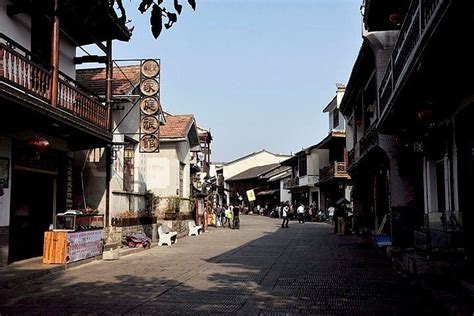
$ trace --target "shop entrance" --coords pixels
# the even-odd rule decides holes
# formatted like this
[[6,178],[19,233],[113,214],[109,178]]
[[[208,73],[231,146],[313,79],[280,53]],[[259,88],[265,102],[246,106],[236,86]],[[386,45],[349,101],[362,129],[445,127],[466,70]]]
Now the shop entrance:
[[41,256],[43,252],[43,248],[44,232],[48,230],[53,218],[55,176],[50,174],[35,172],[30,172],[14,170],[12,180],[12,192],[9,245],[9,263],[34,257]]

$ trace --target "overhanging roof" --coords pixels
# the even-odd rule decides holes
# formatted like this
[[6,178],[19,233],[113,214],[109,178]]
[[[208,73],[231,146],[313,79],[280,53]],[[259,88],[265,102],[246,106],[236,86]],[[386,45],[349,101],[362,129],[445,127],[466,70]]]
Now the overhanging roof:
[[225,180],[226,182],[233,181],[246,180],[259,178],[260,176],[265,174],[272,170],[273,170],[279,167],[280,165],[278,162],[277,164],[273,164],[261,166],[254,167],[246,170],[230,178]]
[[345,139],[345,135],[346,136],[344,131],[341,131],[333,130],[319,143],[315,146],[316,148],[321,149],[327,149],[327,146],[335,139]]

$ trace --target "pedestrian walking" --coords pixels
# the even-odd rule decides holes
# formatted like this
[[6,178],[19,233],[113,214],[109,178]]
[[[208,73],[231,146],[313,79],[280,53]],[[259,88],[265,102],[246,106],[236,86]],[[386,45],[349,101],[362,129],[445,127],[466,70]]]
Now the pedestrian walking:
[[216,210],[216,226],[219,227],[223,227],[224,211],[223,207],[220,205],[219,204]]
[[304,224],[305,222],[304,216],[305,214],[305,208],[303,204],[300,204],[300,205],[297,209],[298,222]]
[[284,205],[282,209],[282,218],[283,216],[282,228],[288,228],[289,218],[289,207],[288,205]]
[[240,208],[238,206],[234,206],[232,212],[233,210],[233,225],[234,229],[240,229]]
[[232,206],[228,207],[230,208],[227,208],[225,212],[226,222],[228,224],[228,228],[232,228],[233,214],[232,210],[231,209]]

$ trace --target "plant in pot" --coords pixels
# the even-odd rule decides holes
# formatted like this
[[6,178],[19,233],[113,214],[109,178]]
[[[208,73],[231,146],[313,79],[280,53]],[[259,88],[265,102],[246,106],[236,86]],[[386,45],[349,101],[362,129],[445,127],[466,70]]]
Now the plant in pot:
[[181,198],[177,196],[170,196],[172,197],[168,197],[168,205],[167,210],[168,208],[168,213],[172,214],[173,219],[176,219],[179,215],[181,203]]

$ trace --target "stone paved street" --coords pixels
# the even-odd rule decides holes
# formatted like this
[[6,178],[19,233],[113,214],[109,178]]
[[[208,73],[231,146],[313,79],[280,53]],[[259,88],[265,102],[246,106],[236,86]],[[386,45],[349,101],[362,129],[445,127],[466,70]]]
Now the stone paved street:
[[197,237],[187,237],[179,240],[177,244],[170,247],[157,247],[110,262],[98,261],[75,268],[61,274],[53,274],[0,292],[0,314],[22,313],[55,314],[83,313],[106,314],[187,314],[230,313],[276,315],[305,313],[310,314],[337,315],[357,314],[364,315],[403,315],[432,313],[436,308],[415,288],[405,279],[394,271],[385,256],[351,236],[335,236],[330,225],[318,223],[299,224],[291,221],[289,229],[281,229],[279,220],[256,216],[242,216],[242,229],[236,230],[211,228],[210,232]]

